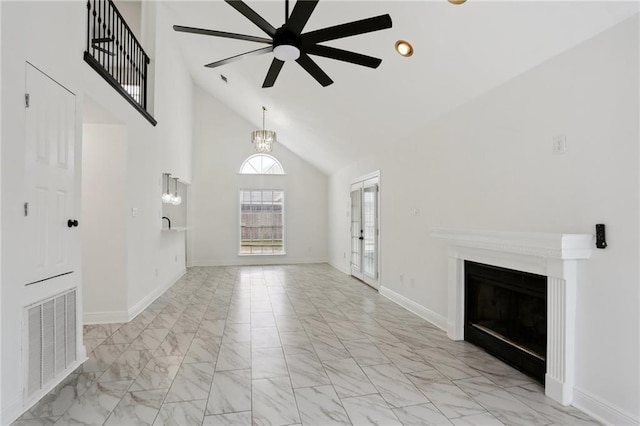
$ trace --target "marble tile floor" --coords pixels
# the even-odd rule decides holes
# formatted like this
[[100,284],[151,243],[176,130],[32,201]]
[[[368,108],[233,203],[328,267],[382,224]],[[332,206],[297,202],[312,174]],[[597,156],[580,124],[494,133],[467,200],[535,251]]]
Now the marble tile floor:
[[471,344],[449,340],[445,333],[385,298],[371,288],[323,263],[315,265],[189,268],[188,273],[130,323],[84,326],[84,339],[90,359],[13,424],[17,425],[306,425],[593,425],[598,423],[574,407],[564,407],[545,397],[541,386]]

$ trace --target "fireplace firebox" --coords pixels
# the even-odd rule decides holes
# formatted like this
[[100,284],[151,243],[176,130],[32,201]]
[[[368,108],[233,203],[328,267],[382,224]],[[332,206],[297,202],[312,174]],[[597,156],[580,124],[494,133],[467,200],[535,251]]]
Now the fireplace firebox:
[[469,261],[464,262],[465,277],[465,306],[464,339],[483,348],[488,352],[544,384],[546,369],[547,323],[547,278],[543,276]]

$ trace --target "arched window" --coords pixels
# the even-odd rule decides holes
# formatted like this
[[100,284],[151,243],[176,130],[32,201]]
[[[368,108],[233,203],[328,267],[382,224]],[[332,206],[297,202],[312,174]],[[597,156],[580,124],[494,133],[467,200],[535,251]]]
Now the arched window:
[[264,154],[254,154],[244,161],[240,169],[240,174],[262,174],[281,175],[285,174],[282,166],[277,159],[270,155]]

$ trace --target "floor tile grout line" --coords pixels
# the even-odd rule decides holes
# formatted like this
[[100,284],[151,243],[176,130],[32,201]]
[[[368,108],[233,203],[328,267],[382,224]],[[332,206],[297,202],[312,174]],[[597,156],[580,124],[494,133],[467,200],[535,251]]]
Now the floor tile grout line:
[[[195,332],[194,336],[191,341],[186,354],[182,355],[182,359],[177,371],[171,382],[171,383],[167,389],[167,391],[164,396],[162,402],[158,411],[157,411],[153,421],[151,424],[154,424],[161,412],[165,403],[166,399],[169,394],[174,383],[183,364],[189,349],[195,337]],[[205,407],[203,411],[203,416],[202,423],[204,420],[204,415],[206,411],[206,401],[205,403]],[[211,303],[211,299],[207,305],[207,310]],[[202,288],[204,286],[204,282],[203,284],[198,288]],[[202,318],[199,324],[199,326],[202,322]],[[207,314],[205,309],[205,313],[203,316]],[[214,373],[215,371],[215,363],[214,365]],[[213,374],[212,376],[212,382],[213,380]],[[170,333],[171,331],[173,329],[170,329]],[[225,322],[226,325],[226,319]],[[217,289],[217,284],[216,287]],[[208,397],[207,400],[208,402]],[[184,402],[186,401],[181,401]]]
[[[352,286],[351,283],[358,285],[355,281],[319,268],[300,269],[290,266],[281,268],[281,273],[268,277],[266,271],[273,271],[277,267],[260,267],[260,279],[255,279],[255,269],[248,272],[250,276],[244,284],[239,272],[243,267],[224,268],[213,273],[204,268],[193,269],[193,276],[180,283],[180,287],[171,287],[167,296],[153,311],[154,315],[152,319],[145,318],[144,325],[133,339],[126,337],[125,345],[112,362],[101,371],[91,372],[97,375],[61,416],[66,414],[69,410],[90,388],[104,382],[100,380],[121,356],[131,350],[133,344],[167,307],[172,309],[167,314],[172,316],[177,315],[176,321],[172,323],[169,333],[176,327],[189,305],[194,304],[194,295],[203,289],[209,290],[207,307],[200,317],[196,331],[200,328],[216,295],[216,289],[221,288],[219,300],[227,303],[227,307],[237,299],[233,295],[240,286],[249,291],[249,326],[251,332],[251,316],[252,306],[251,289],[267,291],[272,315],[276,318],[273,299],[282,293],[286,298],[289,307],[278,307],[278,311],[293,315],[302,326],[303,334],[308,341],[312,341],[308,326],[301,320],[318,321],[327,325],[339,342],[354,361],[353,354],[343,343],[355,339],[340,339],[330,325],[339,318],[328,314],[322,315],[329,309],[336,309],[379,351],[382,344],[395,345],[394,341],[386,338],[375,331],[377,327],[406,347],[409,352],[441,374],[467,398],[477,404],[489,415],[497,419],[498,412],[492,411],[459,386],[465,378],[449,379],[438,363],[431,362],[416,351],[436,350],[445,353],[478,373],[468,378],[486,378],[496,386],[496,391],[505,390],[509,387],[522,387],[529,384],[507,386],[496,382],[488,371],[482,369],[483,364],[473,364],[474,354],[480,354],[485,352],[470,350],[433,333],[440,331],[432,327],[418,329],[420,337],[429,340],[434,337],[435,341],[423,345],[422,340],[408,346],[407,336],[395,327],[394,321],[401,322],[403,318],[399,310],[395,309],[379,296]],[[556,420],[551,415],[540,409],[534,401],[514,395],[514,398],[531,412],[550,423]],[[94,347],[91,353],[111,339],[126,323],[104,325],[109,334]],[[281,330],[276,321],[276,329],[288,374],[290,384],[295,396],[291,374],[284,349]],[[135,350],[149,352],[151,357],[138,373],[125,392],[125,397],[140,374],[153,358],[158,348],[152,349],[144,347]],[[407,378],[412,371],[405,371],[393,360],[389,359],[389,363],[368,365],[363,367],[373,367],[381,365],[392,365]],[[319,359],[326,376],[326,368],[315,347],[311,345],[312,354]],[[570,416],[573,415],[549,402],[544,405]],[[439,407],[425,393],[422,389],[417,388],[440,413]],[[324,293],[314,291],[324,280],[326,284]],[[176,377],[174,377],[163,399],[163,405]],[[214,364],[213,375],[220,355],[219,351]],[[186,353],[182,357],[179,367],[184,365]],[[249,347],[252,354],[253,342],[250,338]],[[224,324],[226,329],[229,317],[227,313]],[[416,318],[413,314],[407,313],[407,318]],[[366,300],[371,300],[374,305],[366,305]],[[189,348],[193,343],[195,332],[189,343]],[[362,371],[363,366],[356,362],[357,367]],[[108,420],[115,408],[106,415]],[[300,410],[296,399],[296,407],[300,416]],[[109,344],[121,345],[110,340]],[[207,401],[212,392],[210,386]],[[123,395],[117,403],[116,407],[122,401]],[[478,356],[478,362],[482,362],[482,357]],[[496,365],[503,366],[496,359]],[[93,328],[82,335],[91,333]],[[481,392],[488,395],[493,392]],[[231,290],[231,296],[226,295]],[[329,378],[334,389],[333,381]]]

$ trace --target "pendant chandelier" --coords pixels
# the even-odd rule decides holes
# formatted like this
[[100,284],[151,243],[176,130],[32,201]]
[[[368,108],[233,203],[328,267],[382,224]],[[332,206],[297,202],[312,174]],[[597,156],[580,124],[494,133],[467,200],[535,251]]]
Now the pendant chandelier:
[[277,136],[275,131],[265,130],[265,114],[267,109],[263,106],[262,108],[263,112],[263,123],[262,130],[256,130],[252,132],[251,139],[253,144],[256,151],[262,153],[268,153],[272,152],[273,148],[273,144],[277,141]]
[[[182,202],[182,197],[178,195],[178,182],[179,178],[171,178],[171,173],[163,173],[166,178],[166,193],[162,193],[162,202],[166,204],[180,205]],[[173,179],[175,186],[175,190],[174,194],[171,193],[170,188],[170,180]]]
[[170,187],[169,182],[170,184],[170,178],[171,174],[169,173],[164,173],[164,174],[166,178],[166,193],[162,193],[162,202],[166,204],[172,203],[173,199],[173,195],[170,192]]

